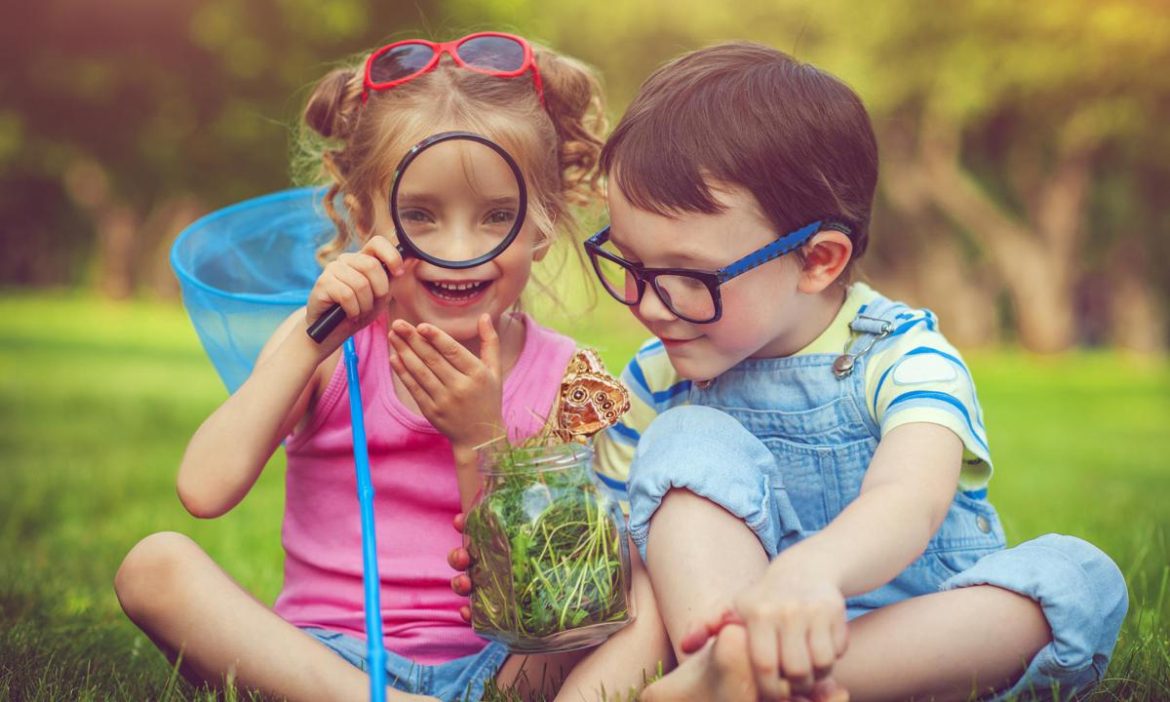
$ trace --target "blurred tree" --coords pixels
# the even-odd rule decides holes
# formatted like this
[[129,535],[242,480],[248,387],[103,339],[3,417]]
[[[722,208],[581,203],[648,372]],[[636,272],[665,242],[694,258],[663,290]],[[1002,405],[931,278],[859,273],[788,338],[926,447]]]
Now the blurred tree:
[[1048,3],[983,0],[957,4],[910,0],[876,3],[743,0],[723,5],[692,0],[614,5],[507,0],[487,3],[453,0],[450,5],[507,24],[595,61],[605,72],[615,104],[624,104],[650,64],[714,41],[739,38],[762,41],[827,68],[856,87],[871,110],[882,147],[883,172],[877,219],[886,226],[878,230],[869,270],[887,287],[940,307],[955,336],[970,344],[994,339],[1002,311],[1023,347],[1039,351],[1060,351],[1078,340],[1077,292],[1088,275],[1104,276],[1110,283],[1115,341],[1149,349],[1164,344],[1164,315],[1149,282],[1156,281],[1163,297],[1170,288],[1170,277],[1140,253],[1166,249],[1167,216],[1163,184],[1170,175],[1164,155],[1170,152],[1170,73],[1160,68],[1170,64],[1170,6],[1161,0],[1064,0]]
[[50,0],[22,7],[20,21],[0,22],[0,185],[0,246],[13,254],[0,261],[0,282],[37,284],[73,282],[83,275],[87,262],[94,261],[93,283],[111,295],[127,296],[141,284],[171,279],[156,274],[158,258],[175,232],[198,211],[288,185],[288,134],[309,87],[335,62],[372,45],[397,29],[414,23],[427,2],[411,5],[343,0],[322,3],[305,0],[114,0],[98,4],[76,0]]
[[764,42],[825,67],[854,85],[870,107],[882,147],[883,169],[874,246],[865,269],[885,290],[937,307],[959,343],[988,342],[1004,328],[1026,348],[1053,352],[1078,341],[1111,342],[1146,350],[1163,346],[1170,275],[1158,262],[1170,255],[1170,208],[1164,206],[1170,182],[1170,71],[1170,5],[1164,0],[1062,0],[1046,3],[987,0],[943,4],[922,0],[858,3],[845,0],[742,0],[731,5],[688,0],[612,3],[522,0],[436,0],[412,4],[293,0],[116,0],[98,5],[77,0],[51,0],[23,8],[21,21],[0,24],[0,180],[0,242],[10,254],[0,262],[0,283],[76,281],[89,261],[100,261],[93,283],[121,295],[144,282],[174,227],[195,211],[286,185],[288,130],[310,85],[338,58],[370,47],[393,34],[446,38],[480,28],[512,29],[596,65],[605,77],[615,118],[651,69],[672,56],[717,41],[740,38]]

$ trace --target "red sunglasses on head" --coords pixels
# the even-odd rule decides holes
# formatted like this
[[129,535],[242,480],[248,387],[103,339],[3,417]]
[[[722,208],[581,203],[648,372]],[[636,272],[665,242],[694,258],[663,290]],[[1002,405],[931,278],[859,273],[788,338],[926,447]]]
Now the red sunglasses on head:
[[479,32],[448,42],[439,43],[417,39],[394,42],[375,51],[366,62],[362,96],[363,105],[371,91],[389,90],[437,68],[442,53],[447,53],[458,66],[485,74],[505,78],[512,78],[530,71],[538,97],[544,106],[543,86],[531,45],[523,38],[510,34],[494,32]]

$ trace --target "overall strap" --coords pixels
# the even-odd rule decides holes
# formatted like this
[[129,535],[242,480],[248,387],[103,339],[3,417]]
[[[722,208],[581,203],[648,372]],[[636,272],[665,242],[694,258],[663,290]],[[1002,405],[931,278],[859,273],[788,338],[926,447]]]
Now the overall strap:
[[893,301],[880,296],[861,307],[849,326],[854,335],[843,353],[835,359],[832,365],[835,377],[841,381],[853,373],[857,365],[857,360],[871,351],[878,342],[888,337],[901,334],[917,324],[925,322],[930,328],[934,327],[933,314],[927,310],[916,310],[902,303]]

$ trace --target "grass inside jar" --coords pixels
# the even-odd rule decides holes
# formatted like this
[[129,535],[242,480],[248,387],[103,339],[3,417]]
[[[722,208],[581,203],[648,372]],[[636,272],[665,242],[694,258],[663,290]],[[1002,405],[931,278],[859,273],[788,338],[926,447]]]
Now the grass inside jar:
[[534,467],[532,458],[543,453],[571,455],[582,448],[569,445],[562,447],[510,447],[493,451],[489,456],[488,486],[481,500],[468,515],[465,528],[473,564],[469,572],[475,585],[472,595],[472,625],[481,633],[497,632],[512,640],[539,639],[567,630],[627,619],[627,575],[623,566],[621,537],[610,512],[613,502],[599,490],[591,478],[589,464],[553,469]]

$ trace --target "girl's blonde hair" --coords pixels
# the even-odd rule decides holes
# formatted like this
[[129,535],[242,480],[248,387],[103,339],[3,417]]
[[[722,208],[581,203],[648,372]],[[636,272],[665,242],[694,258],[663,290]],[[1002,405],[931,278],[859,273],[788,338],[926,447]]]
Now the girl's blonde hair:
[[[598,164],[605,129],[604,108],[600,83],[594,71],[580,62],[534,44],[535,59],[542,78],[545,104],[541,104],[529,74],[503,79],[458,67],[445,55],[435,70],[389,90],[370,92],[364,106],[361,99],[365,56],[358,63],[331,71],[318,82],[307,101],[300,145],[300,159],[315,164],[313,181],[329,183],[323,204],[336,229],[336,237],[317,251],[322,264],[350,247],[362,234],[371,232],[375,193],[388,191],[395,165],[411,146],[434,133],[454,129],[476,132],[493,139],[513,155],[523,171],[529,192],[529,216],[550,244],[558,231],[572,237],[576,232],[570,206],[594,203],[600,191]],[[339,197],[349,217],[336,207]]]

